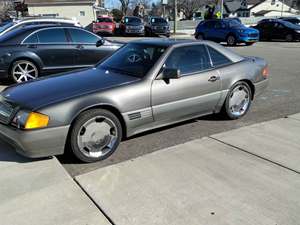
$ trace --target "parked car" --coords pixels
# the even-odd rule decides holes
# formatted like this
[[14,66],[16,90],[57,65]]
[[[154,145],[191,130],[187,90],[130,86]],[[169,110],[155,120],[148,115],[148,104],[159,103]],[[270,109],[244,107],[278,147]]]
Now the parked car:
[[97,34],[106,34],[113,35],[115,32],[116,28],[116,24],[113,19],[112,17],[106,16],[99,16],[96,21],[93,22],[93,32]]
[[148,21],[145,26],[145,31],[147,36],[159,35],[163,35],[167,37],[171,36],[170,35],[170,26],[167,20],[161,17],[150,17],[148,20]]
[[21,28],[28,26],[37,25],[53,25],[72,26],[81,27],[80,23],[78,21],[64,18],[57,18],[49,17],[51,18],[43,17],[34,17],[30,18],[26,18],[13,21],[10,22],[1,27],[0,28],[0,36],[3,35],[8,32]]
[[230,119],[239,119],[247,113],[253,100],[265,89],[268,83],[268,67],[265,60],[257,57],[243,57],[213,42],[184,40],[180,41],[165,39],[135,41],[127,44],[107,59],[93,68],[35,80],[7,88],[0,95],[0,136],[10,143],[14,144],[17,151],[22,154],[29,157],[40,157],[63,154],[66,146],[80,159],[85,162],[91,162],[104,159],[110,156],[118,147],[122,137],[126,138],[145,131],[205,115],[221,112]]
[[119,28],[121,32],[122,35],[133,35],[144,36],[145,34],[144,23],[142,19],[138,17],[130,16],[128,16],[123,18],[119,26]]
[[277,18],[282,20],[285,21],[292,23],[296,25],[300,25],[300,19],[296,17],[279,17],[281,18]]
[[259,34],[258,30],[251,28],[246,27],[235,19],[216,19],[212,20],[208,20],[203,22],[198,25],[195,31],[195,38],[200,39],[211,40],[217,42],[227,42],[228,45],[233,46],[239,43],[244,43],[247,45],[251,45],[259,40]]
[[284,40],[289,42],[291,41],[300,40],[300,25],[296,25],[286,21],[280,20],[268,20],[258,23],[256,26],[252,27],[260,31],[260,40],[264,40],[268,41],[275,40]]
[[113,52],[122,45],[116,43],[112,43],[92,33],[81,28],[74,27],[52,26],[44,26],[38,25],[34,26],[29,26],[12,31],[0,37],[0,78],[11,78],[18,83],[34,79],[40,76],[75,69],[92,66],[102,59],[113,53]]

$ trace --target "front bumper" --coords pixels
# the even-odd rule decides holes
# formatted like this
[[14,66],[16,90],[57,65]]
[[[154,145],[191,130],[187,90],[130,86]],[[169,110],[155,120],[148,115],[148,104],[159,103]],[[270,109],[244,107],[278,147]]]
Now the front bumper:
[[254,84],[255,90],[255,94],[254,96],[255,98],[263,93],[267,87],[269,82],[269,79],[265,79],[265,80],[255,83]]
[[97,33],[110,34],[114,34],[114,30],[110,29],[102,29],[98,28],[100,29],[93,29],[93,32],[97,34]]
[[50,128],[31,130],[21,130],[4,124],[0,124],[0,138],[4,141],[13,146],[17,152],[24,156],[31,158],[37,158],[63,154],[66,142],[69,129],[69,126],[64,126],[60,127]]
[[248,36],[248,34],[243,35],[245,36],[240,35],[238,39],[239,42],[244,43],[258,42],[259,40],[259,34],[258,34],[255,36]]

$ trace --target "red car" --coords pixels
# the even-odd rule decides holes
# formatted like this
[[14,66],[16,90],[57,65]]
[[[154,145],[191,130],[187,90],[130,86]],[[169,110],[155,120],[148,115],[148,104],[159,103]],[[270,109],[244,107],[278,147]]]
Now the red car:
[[96,20],[93,24],[93,32],[97,34],[109,34],[111,35],[115,33],[116,28],[116,24],[113,19],[112,17],[106,16],[102,16],[97,18],[97,22]]

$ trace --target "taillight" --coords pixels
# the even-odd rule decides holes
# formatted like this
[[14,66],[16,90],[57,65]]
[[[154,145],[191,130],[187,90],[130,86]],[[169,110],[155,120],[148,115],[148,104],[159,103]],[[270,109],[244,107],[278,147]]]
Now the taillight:
[[262,71],[262,75],[264,78],[268,78],[269,74],[269,67],[267,66],[265,66]]

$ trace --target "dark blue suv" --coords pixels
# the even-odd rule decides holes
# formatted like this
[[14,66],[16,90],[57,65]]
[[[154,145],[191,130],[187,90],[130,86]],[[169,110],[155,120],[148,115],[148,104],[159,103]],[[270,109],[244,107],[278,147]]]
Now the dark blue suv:
[[195,31],[195,39],[202,39],[211,40],[217,42],[227,42],[228,45],[233,46],[239,43],[244,43],[247,45],[251,45],[259,40],[259,31],[253,28],[249,28],[234,19],[217,19],[213,20],[207,20],[199,23]]

